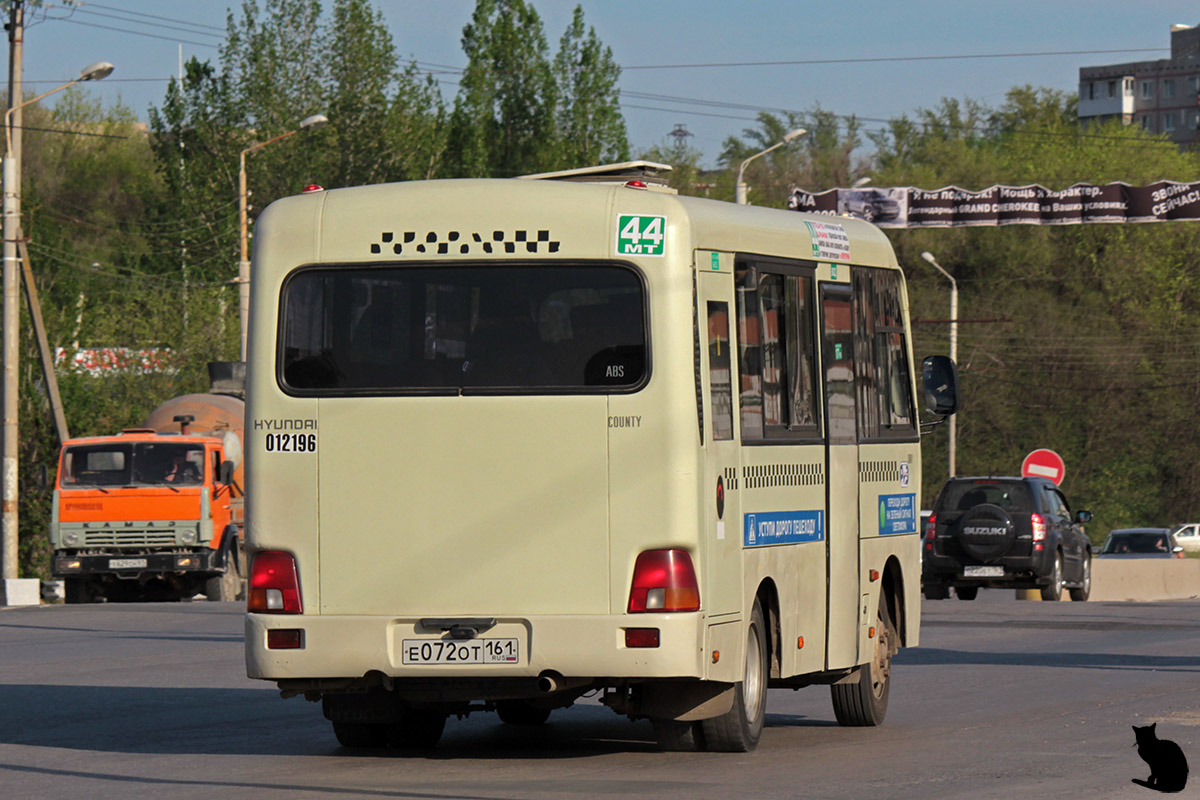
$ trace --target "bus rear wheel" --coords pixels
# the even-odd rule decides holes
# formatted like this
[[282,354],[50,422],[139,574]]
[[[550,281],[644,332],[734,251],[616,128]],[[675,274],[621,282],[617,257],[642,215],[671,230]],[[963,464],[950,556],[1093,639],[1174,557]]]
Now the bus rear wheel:
[[897,634],[886,608],[886,598],[881,594],[877,618],[873,655],[871,661],[857,668],[858,679],[856,683],[835,684],[831,686],[832,701],[837,722],[843,726],[859,727],[876,726],[882,723],[886,715],[890,690],[890,665],[893,646],[897,640]]
[[433,748],[441,738],[447,717],[444,713],[421,709],[407,708],[400,714],[400,720],[387,726],[387,743],[391,748],[406,749],[424,749]]
[[387,743],[387,725],[378,723],[354,723],[334,721],[332,724],[335,736],[342,746],[349,749],[383,748]]
[[547,721],[551,713],[550,709],[538,706],[523,700],[510,700],[496,702],[496,710],[501,722],[512,725],[540,725]]
[[757,746],[764,726],[768,675],[768,650],[764,617],[760,602],[755,599],[747,634],[743,680],[735,685],[735,695],[732,707],[723,715],[702,721],[703,741],[708,751],[749,752]]

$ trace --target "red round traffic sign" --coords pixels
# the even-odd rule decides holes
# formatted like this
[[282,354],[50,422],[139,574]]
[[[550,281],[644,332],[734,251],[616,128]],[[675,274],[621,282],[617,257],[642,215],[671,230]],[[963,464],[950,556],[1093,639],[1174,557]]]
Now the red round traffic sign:
[[1047,449],[1037,449],[1026,456],[1022,464],[1021,473],[1022,477],[1040,477],[1049,479],[1060,486],[1065,475],[1065,465],[1063,459],[1055,451]]

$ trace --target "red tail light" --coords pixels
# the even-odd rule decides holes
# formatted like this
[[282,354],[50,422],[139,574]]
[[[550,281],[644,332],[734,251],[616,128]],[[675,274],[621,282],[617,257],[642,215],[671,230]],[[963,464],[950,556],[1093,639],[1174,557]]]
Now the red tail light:
[[652,550],[640,553],[635,564],[628,610],[630,613],[647,612],[696,611],[700,608],[698,584],[692,560],[687,552],[680,550]]
[[1046,524],[1044,518],[1038,513],[1031,514],[1032,538],[1034,542],[1044,541],[1046,537]]
[[265,551],[256,554],[252,562],[248,585],[248,608],[249,612],[272,613],[302,613],[303,609],[301,600],[297,569],[295,559],[290,553],[275,551]]
[[927,519],[925,529],[925,537],[928,542],[932,542],[936,537],[936,513],[932,513]]

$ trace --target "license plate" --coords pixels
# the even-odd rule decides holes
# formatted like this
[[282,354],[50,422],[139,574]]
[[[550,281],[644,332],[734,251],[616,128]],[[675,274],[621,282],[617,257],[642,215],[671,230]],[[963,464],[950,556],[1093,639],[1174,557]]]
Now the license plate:
[[125,569],[146,568],[148,565],[148,560],[145,558],[115,558],[109,560],[109,569]]
[[963,571],[964,577],[1004,577],[1005,572],[1003,566],[964,566]]
[[441,639],[437,640],[419,639],[407,639],[402,641],[402,663],[407,665],[500,664],[514,664],[519,662],[519,640],[515,638],[483,638],[485,639],[462,640]]

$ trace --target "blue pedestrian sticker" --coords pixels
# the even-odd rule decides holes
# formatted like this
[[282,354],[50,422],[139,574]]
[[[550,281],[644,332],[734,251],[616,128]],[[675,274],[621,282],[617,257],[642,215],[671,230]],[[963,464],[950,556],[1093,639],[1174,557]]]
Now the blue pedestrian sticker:
[[785,512],[761,512],[744,515],[744,546],[751,547],[824,541],[824,511],[787,511]]
[[879,495],[879,535],[902,534],[913,534],[918,533],[915,494],[900,494],[896,495]]

